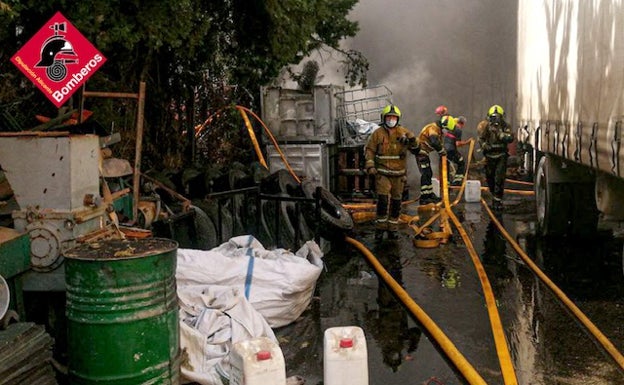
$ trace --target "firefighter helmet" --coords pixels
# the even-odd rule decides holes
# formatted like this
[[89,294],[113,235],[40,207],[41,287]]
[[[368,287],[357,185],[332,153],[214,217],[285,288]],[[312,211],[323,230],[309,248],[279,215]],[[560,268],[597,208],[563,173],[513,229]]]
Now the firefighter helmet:
[[395,105],[391,104],[383,108],[382,112],[381,113],[381,123],[384,124],[386,116],[396,116],[397,118],[396,124],[398,125],[398,123],[401,117],[401,113],[400,109]]
[[502,107],[499,105],[494,105],[490,107],[488,111],[488,117],[489,117],[495,114],[502,116],[504,115],[504,111]]
[[445,129],[451,130],[455,130],[456,120],[452,116],[448,115],[444,115],[440,120],[441,127]]
[[435,110],[435,114],[441,117],[448,114],[448,110],[446,106],[442,105],[439,105]]

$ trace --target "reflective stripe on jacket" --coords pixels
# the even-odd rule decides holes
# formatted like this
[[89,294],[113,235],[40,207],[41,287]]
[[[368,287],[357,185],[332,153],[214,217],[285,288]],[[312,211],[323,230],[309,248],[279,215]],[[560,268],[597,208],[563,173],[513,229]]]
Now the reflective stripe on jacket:
[[[407,150],[412,151],[417,148],[415,136],[410,130],[402,126],[398,126],[392,129],[388,129],[383,126],[379,126],[370,136],[365,148],[366,169],[373,167],[377,169],[380,174],[390,176],[402,176],[406,174],[406,162]],[[398,141],[398,138],[403,136],[413,139],[412,143],[403,144]]]

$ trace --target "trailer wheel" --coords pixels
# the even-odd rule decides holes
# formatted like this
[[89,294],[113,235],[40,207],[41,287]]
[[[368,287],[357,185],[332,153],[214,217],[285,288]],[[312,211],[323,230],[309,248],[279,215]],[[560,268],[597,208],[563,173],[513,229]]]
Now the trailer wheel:
[[598,212],[595,202],[594,195],[595,184],[584,180],[574,178],[575,172],[570,172],[568,176],[560,174],[558,178],[554,178],[555,168],[549,163],[553,160],[545,156],[540,159],[537,169],[535,184],[536,207],[538,231],[542,236],[585,235],[595,234],[597,230]]

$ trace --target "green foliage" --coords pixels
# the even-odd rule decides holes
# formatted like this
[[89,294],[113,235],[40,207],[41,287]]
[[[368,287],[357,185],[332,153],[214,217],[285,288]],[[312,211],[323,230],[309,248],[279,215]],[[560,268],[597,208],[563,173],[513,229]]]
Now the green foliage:
[[[107,63],[88,81],[87,90],[118,92],[137,92],[141,80],[147,83],[147,98],[145,112],[145,165],[157,167],[180,167],[188,138],[185,134],[214,111],[228,104],[237,103],[259,109],[259,87],[271,83],[285,66],[298,63],[315,49],[329,47],[338,50],[341,39],[355,35],[358,29],[357,23],[348,20],[347,15],[358,0],[224,0],[214,1],[192,0],[94,0],[82,2],[71,0],[8,0],[0,3],[0,41],[3,45],[0,64],[0,104],[26,128],[35,126],[34,114],[57,116],[56,109],[8,60],[58,10],[107,57]],[[95,111],[94,117],[105,127],[131,130],[123,136],[129,140],[133,139],[133,121],[136,110],[131,101],[87,100],[86,107]],[[346,79],[350,84],[365,83],[367,63],[360,53],[344,52]],[[75,108],[79,104],[76,96],[70,103]],[[239,128],[234,128],[235,135],[244,135]],[[230,125],[224,124],[224,135]],[[121,154],[132,160],[132,154]],[[134,145],[126,145],[129,152]]]
[[291,76],[298,84],[299,89],[303,91],[311,91],[313,87],[317,81],[317,76],[320,68],[318,62],[314,60],[308,60],[303,66],[303,68],[300,74],[291,74]]

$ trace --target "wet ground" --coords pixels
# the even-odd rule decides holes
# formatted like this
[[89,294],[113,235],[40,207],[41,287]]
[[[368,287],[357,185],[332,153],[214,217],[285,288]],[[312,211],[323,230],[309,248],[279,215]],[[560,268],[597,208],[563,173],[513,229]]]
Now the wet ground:
[[[287,376],[300,375],[311,385],[323,384],[323,331],[333,326],[360,326],[366,334],[370,385],[419,384],[453,385],[466,383],[432,340],[380,280],[362,255],[352,247],[337,242],[325,257],[326,270],[319,280],[313,303],[297,322],[276,331],[287,363]],[[460,203],[453,209],[471,238],[485,268],[494,291],[519,385],[557,385],[624,384],[624,373],[565,308],[551,291],[528,268],[499,234],[481,205]],[[411,241],[412,230],[405,226],[398,241],[374,242],[372,224],[358,224],[353,236],[371,250],[390,273],[450,339],[488,384],[503,384],[481,285],[463,241],[456,232],[450,243],[434,249],[416,249]],[[507,194],[502,219],[505,227],[542,269],[592,321],[621,352],[624,348],[624,278],[622,272],[622,243],[606,235],[584,240],[566,239],[538,241],[534,234],[534,202],[531,198]]]

